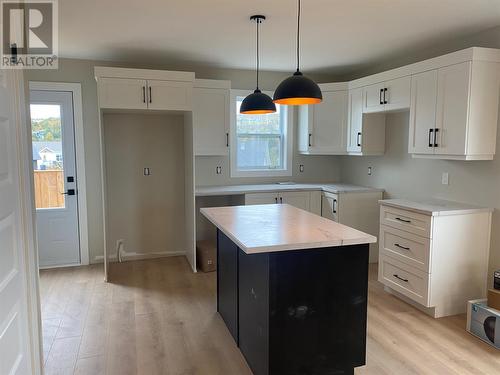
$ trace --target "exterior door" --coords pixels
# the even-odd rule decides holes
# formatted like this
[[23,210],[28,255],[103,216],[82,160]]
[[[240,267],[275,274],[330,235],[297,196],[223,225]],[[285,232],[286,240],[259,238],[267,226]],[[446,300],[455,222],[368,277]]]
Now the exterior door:
[[11,71],[0,70],[0,374],[22,375],[39,373],[39,369],[32,368],[30,344],[30,334],[28,309],[30,297],[27,286],[28,275],[26,271],[29,266],[23,227],[21,192],[23,188],[20,181],[20,163],[21,157],[19,140],[25,135],[20,130],[23,125],[17,113],[21,111],[18,103],[13,103],[23,95],[23,82],[22,77]]
[[60,91],[41,91],[31,90],[30,95],[30,107],[33,153],[33,167],[37,230],[40,267],[48,267],[80,264],[79,228],[78,221],[78,205],[76,183],[77,179],[75,153],[74,122],[72,93]]

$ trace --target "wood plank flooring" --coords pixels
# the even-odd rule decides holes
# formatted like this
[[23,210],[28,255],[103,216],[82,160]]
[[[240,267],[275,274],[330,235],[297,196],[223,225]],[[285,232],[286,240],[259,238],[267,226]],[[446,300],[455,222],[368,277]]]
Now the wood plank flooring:
[[[113,265],[110,284],[102,282],[102,265],[40,271],[45,368],[46,374],[115,375],[137,374],[198,375],[246,375],[251,373],[219,316],[215,313],[215,273],[193,274],[183,256],[153,260],[121,263]],[[376,280],[377,267],[370,267],[368,322],[367,365],[356,370],[356,374],[472,374],[500,374],[500,352],[476,339],[465,331],[465,319],[463,315],[439,319],[433,319],[385,292]]]

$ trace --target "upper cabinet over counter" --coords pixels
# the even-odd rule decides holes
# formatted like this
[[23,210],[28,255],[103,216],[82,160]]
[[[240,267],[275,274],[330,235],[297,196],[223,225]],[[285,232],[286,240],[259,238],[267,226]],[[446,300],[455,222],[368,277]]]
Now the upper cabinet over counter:
[[192,111],[192,95],[195,76],[193,72],[186,72],[155,70],[103,67],[94,67],[98,87],[99,107],[105,109],[148,110],[187,111]]

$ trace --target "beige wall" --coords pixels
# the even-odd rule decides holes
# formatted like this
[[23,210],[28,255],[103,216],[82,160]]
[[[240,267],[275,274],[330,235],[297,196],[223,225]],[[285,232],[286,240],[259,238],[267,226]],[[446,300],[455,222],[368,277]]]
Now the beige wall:
[[[118,114],[105,114],[103,117],[104,131],[107,192],[107,230],[108,248],[112,255],[118,239],[123,239],[124,250],[128,253],[175,253],[184,252],[184,172],[185,168],[184,157],[183,127],[184,123],[182,115]],[[152,175],[144,176],[144,167],[149,167]]]
[[[125,64],[115,62],[67,59],[61,59],[59,63],[59,69],[54,71],[38,70],[28,70],[24,73],[27,81],[74,82],[81,83],[82,88],[84,135],[86,175],[89,243],[90,261],[96,261],[103,253],[103,236],[101,180],[101,166],[99,144],[100,137],[99,130],[97,102],[97,90],[93,72],[94,66],[122,66],[140,68],[195,71],[197,78],[232,80],[233,88],[244,89],[252,89],[255,83],[255,75],[254,71],[242,70],[218,69],[194,65],[190,66],[186,65],[182,66],[169,65]],[[210,158],[205,160],[196,160],[200,163],[197,171],[200,184],[219,183],[230,183],[229,179],[213,179],[212,173],[215,174],[215,165],[219,165],[219,162]],[[325,175],[325,171],[332,162],[331,157],[316,157],[303,161],[306,166],[306,171],[303,175],[315,179]],[[289,73],[269,72],[261,72],[261,85],[263,89],[271,90]],[[328,82],[335,79],[330,75],[312,75],[311,77],[321,82]],[[224,172],[228,172],[227,163],[227,158],[222,163]],[[318,160],[318,165],[322,168],[315,168]]]

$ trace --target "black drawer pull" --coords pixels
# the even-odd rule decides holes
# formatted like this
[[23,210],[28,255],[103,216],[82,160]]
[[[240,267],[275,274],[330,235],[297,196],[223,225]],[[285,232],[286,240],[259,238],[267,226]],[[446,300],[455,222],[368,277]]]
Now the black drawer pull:
[[405,279],[396,274],[393,274],[394,277],[404,282],[408,282],[410,280],[406,279]]
[[406,250],[410,250],[410,248],[408,247],[403,246],[397,243],[395,243],[394,246],[395,246],[402,249]]
[[362,134],[363,133],[359,132],[357,134],[357,146],[360,147],[361,147],[361,142],[360,138]]
[[429,147],[433,147],[433,144],[431,139],[432,137],[432,135],[434,131],[434,129],[429,129],[429,134],[428,139],[429,143]]
[[380,89],[379,98],[379,103],[380,105],[384,104],[383,100],[382,99],[382,94],[384,89]]
[[440,130],[436,128],[435,130],[434,128],[434,147],[439,147],[438,143],[437,142],[437,134],[439,131]]
[[397,217],[394,219],[405,223],[411,223],[411,220],[407,220]]

